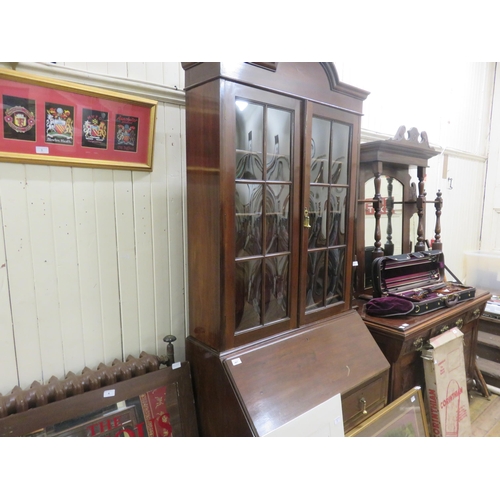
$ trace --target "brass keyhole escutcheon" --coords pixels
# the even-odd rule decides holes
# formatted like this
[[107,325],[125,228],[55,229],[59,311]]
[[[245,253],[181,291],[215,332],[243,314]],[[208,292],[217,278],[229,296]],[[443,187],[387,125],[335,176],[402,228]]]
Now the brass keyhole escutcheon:
[[308,209],[304,209],[304,222],[303,226],[306,228],[310,228],[310,219]]

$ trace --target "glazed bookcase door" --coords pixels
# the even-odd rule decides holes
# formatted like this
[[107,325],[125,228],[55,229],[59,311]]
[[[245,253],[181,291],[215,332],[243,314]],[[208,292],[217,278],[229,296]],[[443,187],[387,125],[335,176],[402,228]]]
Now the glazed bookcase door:
[[228,111],[227,122],[235,135],[225,134],[233,142],[232,155],[228,159],[231,167],[234,197],[232,203],[234,238],[230,245],[234,247],[234,258],[227,260],[233,268],[227,270],[227,276],[234,276],[234,294],[227,294],[234,302],[227,308],[233,307],[235,345],[271,335],[295,327],[297,323],[297,307],[293,292],[298,284],[297,256],[299,227],[294,204],[298,202],[299,184],[300,139],[295,135],[300,129],[300,101],[277,95],[228,83],[226,106]]
[[305,137],[303,182],[304,186],[302,205],[303,212],[301,266],[301,291],[299,309],[301,325],[346,311],[350,306],[351,292],[349,284],[351,280],[353,255],[353,236],[349,230],[349,219],[353,217],[353,198],[356,179],[354,163],[357,159],[353,153],[353,141],[359,132],[358,117],[345,112],[308,102]]

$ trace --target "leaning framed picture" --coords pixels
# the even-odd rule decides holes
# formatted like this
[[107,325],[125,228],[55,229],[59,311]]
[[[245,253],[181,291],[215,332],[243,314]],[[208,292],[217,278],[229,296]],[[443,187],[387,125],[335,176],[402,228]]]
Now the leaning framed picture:
[[429,433],[424,403],[421,388],[417,386],[375,414],[358,426],[349,432],[345,437],[429,437]]
[[153,355],[146,355],[144,363],[133,358],[129,361],[108,366],[102,365],[96,370],[85,369],[80,376],[70,373],[65,380],[51,379],[46,385],[36,384],[24,391],[18,388],[11,394],[0,398],[0,410],[10,409],[11,413],[0,419],[0,437],[197,437],[198,433],[189,362],[175,363],[169,367],[143,373]]
[[2,109],[0,131],[0,161],[6,162],[85,167],[110,168],[151,171],[157,101],[83,85],[37,76],[0,68],[0,97]]

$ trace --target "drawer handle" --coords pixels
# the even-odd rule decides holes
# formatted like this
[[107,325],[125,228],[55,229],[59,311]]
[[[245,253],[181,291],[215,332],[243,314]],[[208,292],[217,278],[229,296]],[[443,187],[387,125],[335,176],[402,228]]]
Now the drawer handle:
[[415,350],[420,351],[422,350],[424,342],[424,338],[422,337],[420,337],[414,341],[413,344]]
[[464,322],[463,318],[461,318],[456,321],[456,327],[460,329],[463,326]]
[[480,316],[481,312],[482,311],[478,308],[473,311],[473,315],[474,319],[476,319]]
[[363,414],[367,414],[366,405],[367,403],[365,398],[363,396],[360,400],[360,402],[362,406],[362,412]]
[[448,329],[449,331],[449,326],[447,325],[445,326],[444,326],[440,329],[440,333],[443,333],[447,331]]

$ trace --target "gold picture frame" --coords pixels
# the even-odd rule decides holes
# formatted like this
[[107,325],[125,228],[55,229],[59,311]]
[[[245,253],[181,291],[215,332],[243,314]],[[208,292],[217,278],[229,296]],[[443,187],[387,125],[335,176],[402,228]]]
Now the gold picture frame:
[[346,437],[429,437],[429,431],[423,397],[421,388],[417,386],[412,389],[396,400],[369,418],[361,424],[346,434]]
[[0,161],[4,162],[83,167],[92,167],[151,171],[153,154],[157,101],[89,86],[19,72],[14,70],[0,69],[0,106],[1,110],[0,141]]

